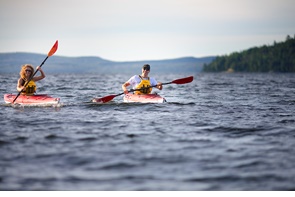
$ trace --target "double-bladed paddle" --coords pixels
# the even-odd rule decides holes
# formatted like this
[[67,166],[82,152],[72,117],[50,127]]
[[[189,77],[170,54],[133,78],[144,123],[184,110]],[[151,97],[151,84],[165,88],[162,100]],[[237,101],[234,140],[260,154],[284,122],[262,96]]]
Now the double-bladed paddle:
[[[48,58],[49,57],[51,56],[57,51],[58,47],[58,40],[57,40],[51,49],[48,53],[47,57],[46,57],[39,67],[43,67],[42,66]],[[28,84],[33,78],[38,71],[37,69],[30,78],[24,85],[25,88]],[[14,99],[12,103],[14,103],[16,100],[20,95],[24,88],[23,88]]]
[[[184,84],[189,83],[193,81],[193,76],[188,77],[174,80],[170,82],[164,83],[162,83],[162,85],[173,84],[171,83],[178,84]],[[105,103],[110,101],[116,97],[124,94],[124,92],[119,94],[114,95],[110,95],[100,98],[96,98],[92,100],[92,102]],[[140,90],[147,89],[152,87],[156,87],[156,84],[155,86],[147,87],[139,89],[132,89],[128,91],[130,92],[138,91]]]

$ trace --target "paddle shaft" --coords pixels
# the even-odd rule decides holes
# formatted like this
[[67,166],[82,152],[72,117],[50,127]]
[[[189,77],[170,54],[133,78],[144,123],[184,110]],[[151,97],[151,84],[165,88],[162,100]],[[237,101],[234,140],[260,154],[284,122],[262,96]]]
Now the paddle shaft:
[[[193,77],[191,76],[189,77],[188,77],[180,79],[175,80],[170,82],[162,83],[162,85],[166,85],[174,83],[176,84],[180,84],[191,83],[189,82],[193,81]],[[151,87],[155,87],[158,85],[152,85],[154,86],[145,87],[138,89],[132,89],[128,92],[138,91],[151,88]],[[119,94],[120,95],[123,93]]]
[[[154,87],[158,86],[157,85],[153,85],[153,86],[144,87],[139,89],[131,89],[127,92],[131,92],[138,91],[148,89]],[[115,95],[115,97],[118,96],[125,94],[124,93],[123,91],[122,93]],[[162,83],[162,85],[172,84],[171,83],[173,82],[170,82],[166,83]]]
[[[26,87],[30,81],[31,81],[38,71],[37,69],[30,78],[25,84],[24,87]],[[44,60],[39,67],[40,69],[42,67],[45,62],[48,58],[50,56],[47,56]]]

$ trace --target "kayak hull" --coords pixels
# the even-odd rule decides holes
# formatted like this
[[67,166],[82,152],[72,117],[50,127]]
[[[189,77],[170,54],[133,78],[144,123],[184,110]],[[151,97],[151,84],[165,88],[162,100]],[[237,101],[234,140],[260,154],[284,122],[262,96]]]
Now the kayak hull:
[[164,103],[166,102],[165,98],[161,97],[160,95],[154,94],[148,94],[138,95],[129,93],[129,94],[124,95],[123,101],[129,103]]
[[[20,95],[16,100],[14,103],[17,104],[26,105],[54,105],[59,103],[60,101],[60,99],[58,98],[54,98],[45,94],[43,95],[33,95],[29,96],[25,95]],[[4,98],[5,103],[10,104],[12,104],[13,102],[13,101],[17,95],[13,94],[6,94],[5,93]]]

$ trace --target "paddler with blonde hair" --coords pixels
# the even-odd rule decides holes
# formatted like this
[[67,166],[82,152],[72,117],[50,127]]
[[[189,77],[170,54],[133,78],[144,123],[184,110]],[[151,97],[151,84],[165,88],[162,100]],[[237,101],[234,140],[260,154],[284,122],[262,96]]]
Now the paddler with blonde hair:
[[[22,91],[21,94],[26,95],[33,95],[36,91],[37,87],[35,82],[41,80],[45,78],[45,74],[39,65],[36,69],[42,74],[40,76],[36,76],[31,79],[34,73],[34,69],[33,66],[29,64],[26,64],[22,66],[20,73],[20,77],[18,81],[17,88],[18,92]],[[26,83],[28,83],[26,87],[25,86]],[[30,80],[29,84],[28,82]]]

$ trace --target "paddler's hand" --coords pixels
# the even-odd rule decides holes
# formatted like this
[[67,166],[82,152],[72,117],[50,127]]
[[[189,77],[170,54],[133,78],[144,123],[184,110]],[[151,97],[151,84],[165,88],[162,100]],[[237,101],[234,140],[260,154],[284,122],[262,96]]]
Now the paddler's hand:
[[160,90],[162,90],[163,87],[161,82],[159,82],[156,87],[157,88]]
[[128,90],[124,90],[124,94],[128,94],[130,92]]

